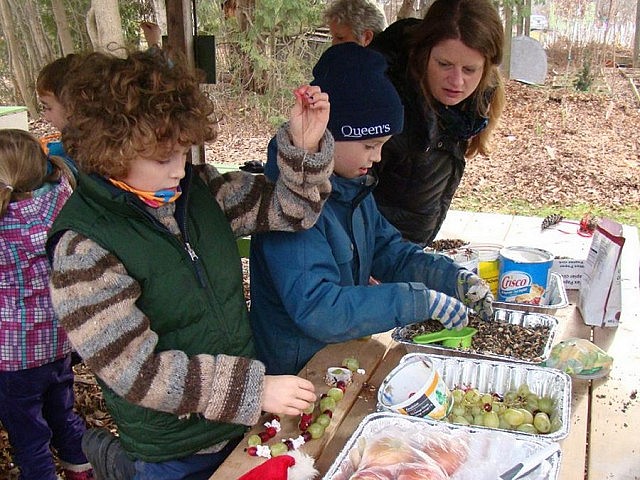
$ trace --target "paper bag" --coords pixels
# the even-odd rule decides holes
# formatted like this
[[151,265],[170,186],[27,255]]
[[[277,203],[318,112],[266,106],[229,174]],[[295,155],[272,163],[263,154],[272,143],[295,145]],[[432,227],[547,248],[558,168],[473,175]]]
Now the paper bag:
[[596,228],[585,264],[581,282],[577,306],[586,324],[594,326],[618,326],[621,310],[621,284],[620,263],[621,253],[625,240],[622,234],[622,225],[610,219],[602,219]]

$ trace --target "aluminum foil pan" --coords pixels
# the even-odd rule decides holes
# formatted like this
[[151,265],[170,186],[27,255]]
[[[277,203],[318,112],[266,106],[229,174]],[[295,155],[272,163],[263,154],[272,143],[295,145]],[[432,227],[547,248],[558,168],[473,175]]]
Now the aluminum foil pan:
[[557,273],[551,272],[549,276],[548,288],[543,297],[544,305],[536,305],[493,301],[494,308],[499,308],[515,310],[527,312],[533,312],[544,313],[552,315],[559,309],[567,307],[569,303],[563,280],[561,275]]
[[487,359],[530,364],[539,364],[547,360],[550,356],[559,325],[558,319],[550,315],[499,308],[495,308],[493,322],[502,322],[521,326],[529,328],[539,326],[549,326],[549,333],[540,356],[535,358],[520,358],[513,356],[484,351],[473,350],[473,346],[468,349],[464,349],[448,347],[438,344],[430,344],[422,345],[414,343],[411,338],[410,327],[396,327],[392,333],[392,339],[399,343],[403,344],[409,353],[415,352],[451,356],[459,356],[471,358]]
[[[551,397],[555,402],[556,414],[561,421],[562,426],[554,432],[543,434],[534,434],[519,432],[520,435],[554,441],[561,440],[569,434],[571,402],[571,379],[569,375],[559,370],[550,368],[523,364],[445,356],[411,353],[402,357],[401,362],[423,360],[430,364],[438,373],[448,388],[453,389],[460,386],[469,386],[475,388],[483,393],[496,393],[503,395],[510,390],[516,390],[521,385],[526,383],[532,392],[539,396]],[[377,411],[387,411],[381,400],[381,388],[378,394]],[[495,430],[488,427],[473,427],[478,429]],[[428,419],[428,421],[437,422],[436,420]]]
[[353,474],[354,468],[350,456],[357,452],[361,444],[386,433],[401,431],[401,439],[410,441],[428,438],[461,438],[468,441],[469,448],[466,460],[449,478],[457,480],[495,480],[500,474],[519,462],[530,457],[550,445],[557,445],[558,450],[541,463],[536,469],[518,478],[532,480],[558,480],[562,454],[558,445],[542,439],[529,437],[516,433],[453,425],[440,422],[430,422],[420,418],[404,416],[394,413],[381,412],[367,415],[349,439],[322,480],[347,480]]

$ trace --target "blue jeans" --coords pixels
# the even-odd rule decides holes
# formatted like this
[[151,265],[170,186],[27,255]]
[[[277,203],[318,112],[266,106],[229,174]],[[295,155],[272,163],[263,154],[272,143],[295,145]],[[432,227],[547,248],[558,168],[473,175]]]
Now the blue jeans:
[[81,449],[81,439],[85,429],[84,420],[74,412],[73,372],[71,368],[71,355],[40,367],[17,371],[0,371],[0,420],[8,433],[9,441],[13,449],[13,458],[21,471],[21,479],[56,480],[56,471],[51,446],[55,448],[58,458],[70,464],[85,464],[87,460]]
[[181,480],[207,480],[234,449],[241,439],[231,439],[222,451],[210,454],[200,454],[194,455],[181,459],[168,461],[157,463],[144,462],[140,460],[135,461],[135,468],[136,472],[134,480],[160,480],[164,479]]

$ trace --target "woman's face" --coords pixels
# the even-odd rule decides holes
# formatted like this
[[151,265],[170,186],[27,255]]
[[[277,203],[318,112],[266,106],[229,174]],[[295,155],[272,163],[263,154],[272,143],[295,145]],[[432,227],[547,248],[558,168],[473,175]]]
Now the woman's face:
[[478,51],[470,48],[459,40],[448,39],[440,42],[432,48],[427,67],[427,79],[430,91],[434,98],[443,104],[450,106],[458,104],[473,94],[482,79],[485,62],[484,56]]

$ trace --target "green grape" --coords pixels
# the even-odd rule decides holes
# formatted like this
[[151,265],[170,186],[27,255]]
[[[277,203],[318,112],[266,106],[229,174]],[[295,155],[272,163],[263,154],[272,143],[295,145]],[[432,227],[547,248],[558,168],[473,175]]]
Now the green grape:
[[537,434],[538,432],[536,428],[532,424],[528,423],[523,423],[519,425],[518,425],[516,429],[517,431],[526,433]]
[[479,392],[475,389],[470,389],[464,393],[464,402],[469,405],[471,406],[477,404],[480,398],[480,396]]
[[453,416],[452,421],[452,423],[456,424],[465,425],[470,425],[469,421],[463,416]]
[[518,408],[517,410],[521,411],[524,415],[524,419],[522,423],[528,424],[532,424],[534,419],[533,414],[529,411],[523,408]]
[[498,428],[506,430],[512,430],[513,428],[513,426],[509,424],[502,414],[500,417],[499,415],[499,424]]
[[501,414],[507,409],[506,405],[502,402],[493,401],[492,405],[492,409],[491,411],[495,412],[500,415]]
[[346,358],[342,361],[342,366],[349,369],[350,371],[354,372],[360,368],[360,366],[359,362],[356,358],[350,357]]
[[484,413],[479,413],[475,415],[473,415],[473,419],[472,424],[478,426],[484,426]]
[[483,405],[485,404],[489,404],[493,403],[493,396],[490,394],[489,394],[486,393],[482,395],[480,401]]
[[324,434],[325,428],[326,427],[324,427],[318,423],[315,422],[310,425],[309,426],[307,430],[311,435],[312,439],[316,439],[320,438]]
[[303,413],[310,415],[313,414],[315,408],[315,404],[313,403],[311,403],[307,408],[303,410]]
[[336,402],[334,398],[328,396],[320,399],[319,406],[320,411],[323,412],[327,410],[333,411],[336,407]]
[[525,383],[524,383],[520,385],[517,390],[517,394],[522,397],[526,397],[531,393],[530,390],[529,386]]
[[471,413],[466,413],[464,416],[465,419],[467,420],[468,424],[472,424],[473,422],[473,415],[469,414]]
[[562,426],[562,422],[558,415],[551,418],[551,424],[550,433],[558,431]]
[[321,425],[326,428],[330,423],[332,418],[328,415],[323,413],[316,418],[315,422]]
[[489,412],[485,412],[483,416],[483,420],[484,426],[492,428],[499,428],[500,421],[499,417],[497,413],[493,411]]
[[471,408],[471,414],[475,416],[478,415],[482,414],[484,411],[484,410],[481,406],[477,405],[473,405]]
[[505,419],[510,425],[515,426],[521,425],[524,421],[524,416],[523,412],[517,409],[512,408],[508,408],[503,415]]
[[288,452],[288,447],[282,442],[277,442],[269,446],[270,452],[272,457],[276,457],[277,456],[282,455]]
[[551,422],[547,414],[543,412],[539,412],[534,416],[533,424],[538,432],[543,433],[549,433],[551,429]]
[[554,400],[550,397],[545,397],[547,396],[539,398],[538,403],[538,409],[541,411],[550,415],[553,413],[554,407]]
[[254,446],[261,445],[262,441],[259,435],[255,434],[253,434],[247,437],[247,445],[250,446]]
[[528,410],[533,413],[534,411],[539,410],[539,399],[536,394],[531,394],[527,396],[525,407]]
[[466,414],[466,410],[464,407],[457,404],[454,404],[454,406],[451,413],[453,417],[454,416],[464,416],[465,412]]
[[509,405],[515,402],[516,398],[518,397],[518,393],[515,391],[511,390],[504,394],[504,402]]
[[334,399],[336,403],[343,399],[344,393],[342,389],[335,387],[331,387],[327,392],[327,396],[332,398]]
[[458,389],[453,389],[452,394],[453,400],[455,404],[460,404],[462,401],[464,397],[464,393],[462,390]]

